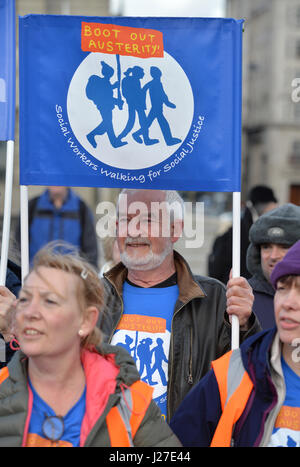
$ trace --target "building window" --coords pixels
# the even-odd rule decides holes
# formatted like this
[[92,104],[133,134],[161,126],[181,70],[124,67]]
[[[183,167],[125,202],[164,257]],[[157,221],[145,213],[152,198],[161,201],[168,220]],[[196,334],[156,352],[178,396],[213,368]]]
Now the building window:
[[296,7],[295,16],[295,25],[298,29],[300,26],[300,7],[298,7],[300,6]]
[[295,140],[293,143],[292,147],[292,151],[295,155],[296,154],[300,155],[300,140]]
[[70,8],[71,4],[70,0],[47,0],[46,5],[47,13],[50,14],[55,14],[60,15],[58,14],[63,14],[67,15],[70,14]]
[[293,103],[294,120],[297,122],[300,122],[300,102],[296,102],[298,103]]
[[299,28],[300,26],[300,8],[299,6],[291,5],[292,6],[287,6],[287,11],[286,9],[287,15],[287,22],[288,26],[290,26],[294,28]]
[[300,39],[297,39],[295,45],[295,57],[298,59],[300,59]]
[[295,140],[292,145],[291,151],[289,157],[289,164],[290,166],[299,168],[300,166],[300,140]]
[[4,182],[2,181],[5,180],[6,162],[6,153],[7,143],[5,142],[0,141],[0,182]]
[[268,154],[264,153],[262,153],[261,156],[261,175],[263,180],[267,180],[268,178],[268,166],[269,168],[268,161],[269,159]]

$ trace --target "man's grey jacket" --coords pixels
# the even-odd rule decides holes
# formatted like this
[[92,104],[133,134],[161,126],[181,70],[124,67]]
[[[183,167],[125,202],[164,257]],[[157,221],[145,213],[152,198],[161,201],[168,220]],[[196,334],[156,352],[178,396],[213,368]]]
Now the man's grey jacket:
[[[168,389],[167,394],[168,422],[177,408],[190,389],[209,371],[211,362],[219,357],[231,348],[231,327],[227,318],[226,309],[226,290],[224,285],[216,279],[193,275],[187,263],[181,255],[174,251],[174,257],[179,289],[179,296],[175,305],[172,321],[168,371]],[[110,342],[124,312],[122,294],[123,284],[127,276],[127,270],[121,262],[105,274],[103,278],[106,296],[105,308],[99,325],[104,333],[104,339]],[[249,328],[246,332],[241,332],[240,341],[261,330],[259,323],[252,313]]]

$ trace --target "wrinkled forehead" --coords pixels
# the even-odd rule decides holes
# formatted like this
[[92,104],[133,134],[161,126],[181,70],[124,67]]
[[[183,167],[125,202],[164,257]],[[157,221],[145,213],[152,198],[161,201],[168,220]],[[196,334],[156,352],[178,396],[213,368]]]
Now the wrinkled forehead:
[[132,213],[136,212],[139,208],[150,211],[155,208],[159,204],[162,209],[167,209],[166,200],[166,196],[164,192],[157,190],[137,190],[125,192],[120,194],[119,198],[118,207],[118,214],[121,215],[125,213],[132,212]]
[[45,292],[53,292],[63,297],[67,295],[75,295],[79,285],[79,278],[74,274],[53,268],[41,266],[38,268],[31,271],[25,280],[23,288],[25,290],[39,290]]

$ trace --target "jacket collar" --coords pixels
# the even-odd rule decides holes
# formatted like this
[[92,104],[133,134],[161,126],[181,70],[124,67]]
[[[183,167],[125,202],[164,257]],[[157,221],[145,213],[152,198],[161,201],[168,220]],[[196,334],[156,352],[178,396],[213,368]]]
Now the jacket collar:
[[[250,375],[250,377],[254,370],[256,379],[265,380],[266,372],[270,372],[270,367],[272,363],[270,360],[270,355],[274,355],[276,361],[275,350],[277,344],[275,345],[276,340],[277,328],[275,327],[270,329],[257,333],[245,340],[241,345],[241,353],[244,366]],[[252,368],[249,367],[251,363]]]
[[[182,256],[176,251],[174,251],[174,257],[175,267],[177,274],[177,278],[179,290],[179,295],[178,300],[183,303],[186,303],[195,298],[205,297],[205,293],[200,286],[196,281],[192,273],[188,264]],[[122,296],[123,286],[126,279],[128,270],[122,263],[118,263],[118,264],[106,273],[104,273],[104,277],[114,286],[118,293],[120,297]]]
[[282,350],[282,344],[279,338],[279,333],[277,332],[275,336],[271,347],[270,358],[270,363],[272,370],[276,372],[281,378],[283,374],[281,362]]
[[253,275],[248,281],[251,286],[255,292],[261,292],[269,295],[273,297],[275,293],[275,291],[272,285],[266,280],[264,276]]
[[[115,366],[119,369],[115,375],[117,386],[123,383],[129,386],[139,379],[139,374],[133,361],[129,356],[129,354],[122,348],[118,346],[113,346],[104,342],[103,342],[98,346],[96,347],[94,351],[83,350],[82,355],[82,361],[84,368],[90,369],[92,374],[93,363],[94,359],[105,360],[110,365]],[[28,357],[20,350],[18,350],[8,364],[9,374],[10,379],[14,382],[27,381],[23,384],[27,387],[28,361]]]

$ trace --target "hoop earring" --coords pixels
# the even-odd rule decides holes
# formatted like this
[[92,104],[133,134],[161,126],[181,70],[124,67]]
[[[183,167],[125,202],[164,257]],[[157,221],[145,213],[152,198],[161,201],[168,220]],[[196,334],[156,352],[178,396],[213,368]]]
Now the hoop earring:
[[[9,346],[11,350],[16,351],[20,350],[20,345],[17,339],[16,338],[15,336],[9,343]],[[14,345],[15,343],[15,347]]]

